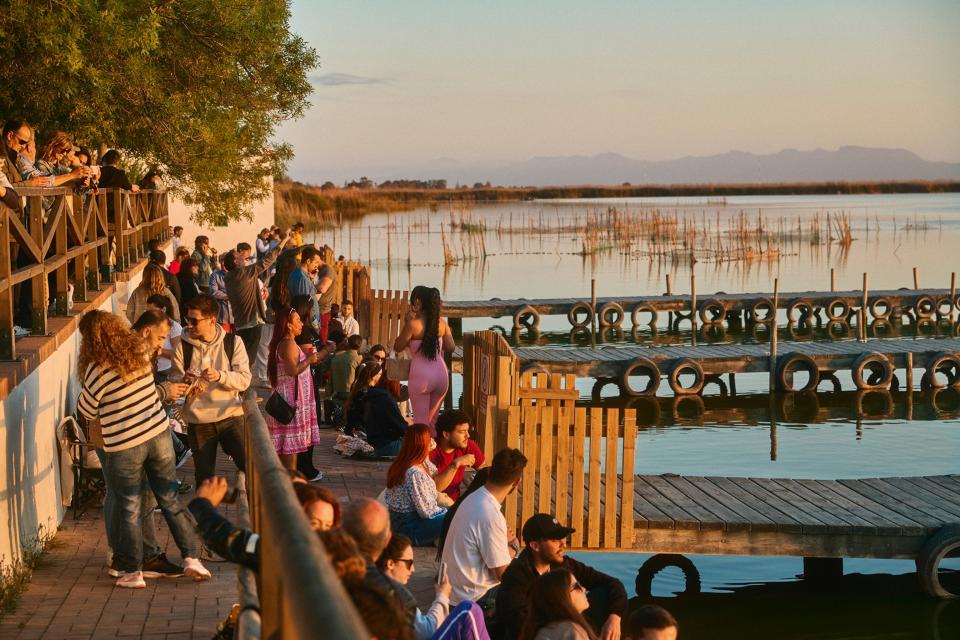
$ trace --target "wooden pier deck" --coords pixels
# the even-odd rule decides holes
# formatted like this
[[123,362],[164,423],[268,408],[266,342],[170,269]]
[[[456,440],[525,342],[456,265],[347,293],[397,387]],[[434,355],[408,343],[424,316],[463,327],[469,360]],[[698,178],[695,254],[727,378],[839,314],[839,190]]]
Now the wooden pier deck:
[[640,552],[752,555],[778,555],[815,557],[916,558],[926,540],[944,526],[960,523],[960,476],[904,477],[849,480],[780,479],[665,475],[637,475],[633,484],[633,549]]
[[[673,363],[689,359],[699,363],[705,375],[750,372],[770,372],[770,346],[765,344],[743,344],[738,345],[715,345],[651,347],[517,348],[513,350],[523,366],[553,373],[568,373],[596,378],[612,378],[620,376],[627,365],[638,358],[647,358],[663,369]],[[960,338],[895,340],[872,340],[865,343],[853,341],[796,343],[780,343],[778,359],[782,360],[793,354],[800,354],[812,358],[822,370],[849,369],[857,358],[865,354],[878,353],[886,355],[897,368],[906,366],[907,354],[912,354],[914,367],[923,367],[939,353],[960,353]],[[458,348],[453,357],[454,372],[462,372],[462,350]]]
[[[541,315],[567,315],[576,304],[590,301],[589,296],[580,297],[540,299],[517,298],[513,299],[465,300],[444,301],[443,314],[451,319],[497,317],[513,315],[522,308],[531,307]],[[941,301],[949,301],[955,311],[958,307],[955,295],[948,288],[905,289],[868,290],[868,307],[873,301],[884,299],[888,302],[886,313],[893,308],[912,309],[920,298],[929,298],[932,302],[934,312]],[[691,294],[652,295],[611,297],[605,296],[597,298],[597,310],[601,309],[609,303],[617,303],[624,311],[627,320],[637,306],[648,306],[659,312],[689,313],[691,304]],[[846,304],[848,310],[863,306],[864,291],[860,290],[818,291],[784,292],[779,294],[778,308],[789,310],[795,303],[802,301],[818,308],[826,308],[838,300]],[[697,310],[714,301],[721,303],[725,311],[739,313],[752,311],[757,305],[772,305],[774,296],[769,293],[720,293],[713,294],[701,293],[697,296]]]

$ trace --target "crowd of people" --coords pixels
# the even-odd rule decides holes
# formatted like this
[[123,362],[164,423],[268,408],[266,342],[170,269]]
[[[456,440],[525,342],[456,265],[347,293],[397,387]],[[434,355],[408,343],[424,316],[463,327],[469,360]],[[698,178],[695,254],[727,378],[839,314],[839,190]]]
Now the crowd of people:
[[[352,301],[336,306],[337,272],[316,247],[302,244],[302,229],[264,229],[254,242],[219,253],[203,235],[195,239],[192,253],[184,244],[182,228],[173,229],[174,256],[169,265],[159,244],[153,245],[140,284],[131,292],[124,316],[92,310],[81,318],[80,393],[78,408],[99,448],[107,490],[103,514],[110,548],[109,570],[119,588],[144,588],[147,579],[187,575],[198,581],[211,576],[200,560],[201,543],[227,560],[259,570],[259,539],[255,533],[236,527],[217,510],[230,488],[215,472],[220,448],[243,471],[243,393],[260,386],[266,424],[279,459],[289,473],[306,519],[317,532],[344,587],[372,635],[377,638],[619,639],[622,633],[639,640],[676,638],[677,623],[662,609],[642,608],[627,620],[627,598],[621,582],[563,554],[571,529],[548,514],[537,514],[522,527],[523,549],[500,507],[519,484],[527,461],[519,450],[503,449],[489,460],[470,438],[471,416],[460,410],[440,411],[449,381],[443,354],[455,348],[451,331],[442,318],[439,290],[417,286],[411,294],[409,314],[392,348],[411,353],[408,385],[388,378],[388,347],[365,344]],[[362,498],[347,502],[321,486],[313,455],[323,421],[340,427],[338,438],[362,442],[367,455],[391,460],[380,499]],[[436,546],[439,568],[433,603],[422,612],[406,585],[415,570],[414,547]],[[159,508],[182,558],[179,564],[168,559],[157,544],[153,514]],[[184,508],[181,496],[191,488],[176,479],[176,469],[188,456],[194,459],[196,497]]]

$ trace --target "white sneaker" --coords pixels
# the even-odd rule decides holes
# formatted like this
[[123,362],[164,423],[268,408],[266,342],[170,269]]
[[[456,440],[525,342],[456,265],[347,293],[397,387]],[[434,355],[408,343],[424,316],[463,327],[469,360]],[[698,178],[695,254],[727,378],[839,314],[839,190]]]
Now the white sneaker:
[[211,578],[211,573],[202,564],[199,559],[187,557],[188,558],[184,558],[184,574],[187,576],[192,577],[194,581],[203,581]]
[[122,588],[139,589],[146,588],[146,583],[140,570],[135,572],[127,572],[120,575],[115,584],[115,586]]

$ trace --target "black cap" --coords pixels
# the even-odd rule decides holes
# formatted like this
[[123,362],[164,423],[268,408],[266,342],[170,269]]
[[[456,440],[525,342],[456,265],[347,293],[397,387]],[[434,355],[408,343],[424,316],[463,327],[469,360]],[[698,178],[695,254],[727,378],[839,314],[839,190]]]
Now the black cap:
[[525,542],[541,540],[556,540],[565,539],[575,531],[573,528],[562,526],[556,518],[549,514],[543,513],[539,513],[529,518],[523,526],[522,531],[522,536]]

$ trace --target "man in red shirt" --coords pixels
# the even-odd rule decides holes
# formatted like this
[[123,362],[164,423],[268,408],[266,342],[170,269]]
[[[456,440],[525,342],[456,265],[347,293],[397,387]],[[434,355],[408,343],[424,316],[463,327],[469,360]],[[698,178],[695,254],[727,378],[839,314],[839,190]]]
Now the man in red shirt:
[[469,416],[462,410],[443,411],[438,417],[436,425],[438,446],[431,451],[429,458],[438,469],[435,479],[438,490],[442,491],[455,501],[459,497],[465,469],[470,468],[478,469],[484,465],[484,456],[477,444],[470,440],[469,433],[471,426]]

